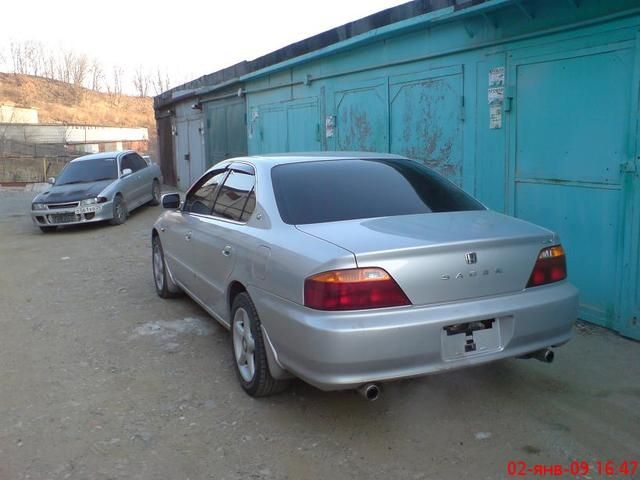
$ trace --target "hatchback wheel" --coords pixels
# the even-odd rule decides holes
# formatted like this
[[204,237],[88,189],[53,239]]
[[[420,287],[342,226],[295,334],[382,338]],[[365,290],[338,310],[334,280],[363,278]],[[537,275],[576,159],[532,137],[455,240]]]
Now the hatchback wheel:
[[122,196],[119,194],[114,198],[113,205],[113,218],[109,221],[113,225],[119,225],[125,223],[128,215],[127,207],[125,202]]
[[287,387],[288,381],[274,379],[270,373],[266,356],[266,352],[258,315],[254,305],[247,293],[239,293],[234,300],[232,310],[232,323],[231,327],[232,349],[236,373],[243,388],[249,395],[256,397],[266,396],[281,392]]

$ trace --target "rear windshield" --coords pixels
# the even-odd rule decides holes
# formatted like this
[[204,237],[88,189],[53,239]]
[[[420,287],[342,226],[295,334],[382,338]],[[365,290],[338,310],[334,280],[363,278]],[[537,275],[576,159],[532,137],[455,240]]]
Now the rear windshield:
[[440,212],[479,210],[485,209],[480,203],[435,172],[415,161],[398,159],[352,159],[294,163],[276,166],[272,170],[272,179],[277,205],[283,221],[289,224],[309,224],[356,219]]

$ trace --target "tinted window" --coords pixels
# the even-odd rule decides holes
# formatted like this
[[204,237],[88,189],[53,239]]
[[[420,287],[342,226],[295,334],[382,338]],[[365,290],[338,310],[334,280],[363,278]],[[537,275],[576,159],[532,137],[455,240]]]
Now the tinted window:
[[136,154],[133,154],[132,157],[133,164],[135,168],[134,171],[140,170],[147,167],[148,166],[146,161],[140,156]]
[[233,220],[246,222],[255,208],[255,194],[254,190],[255,182],[255,177],[247,173],[232,171],[222,187],[216,201],[214,209],[214,215]]
[[133,160],[132,156],[130,155],[126,155],[121,159],[120,166],[120,167],[122,173],[125,169],[131,169],[133,173],[136,169]]
[[410,160],[363,160],[356,159],[283,164],[272,169],[272,179],[278,208],[283,221],[290,224],[307,224],[355,219],[438,212],[444,212],[485,209],[481,204],[429,168]]
[[217,173],[212,172],[200,180],[188,194],[185,202],[184,211],[208,215],[210,215],[213,207],[218,186],[224,179],[227,173],[226,171]]
[[116,158],[107,158],[105,159],[85,160],[72,162],[67,165],[56,179],[56,185],[63,185],[67,184],[91,182],[102,180],[114,179],[118,178]]

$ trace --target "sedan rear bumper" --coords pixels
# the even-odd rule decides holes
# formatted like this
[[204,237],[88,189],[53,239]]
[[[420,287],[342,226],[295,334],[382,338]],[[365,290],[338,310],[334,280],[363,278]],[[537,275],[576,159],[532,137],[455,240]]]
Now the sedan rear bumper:
[[[570,283],[562,283],[534,288],[513,294],[431,306],[402,307],[350,312],[324,312],[310,309],[254,288],[250,292],[274,350],[274,357],[280,366],[320,389],[333,390],[354,388],[365,383],[393,380],[460,368],[527,354],[546,347],[560,345],[572,338],[574,322],[577,316],[578,292]],[[488,329],[464,333],[447,332],[446,327],[480,321],[492,325]],[[465,352],[465,347],[471,341],[474,351]]]
[[38,226],[57,226],[74,225],[109,220],[113,218],[113,202],[109,201],[104,203],[98,204],[99,210],[91,213],[76,213],[76,208],[62,208],[39,210],[31,210],[31,217],[34,223]]

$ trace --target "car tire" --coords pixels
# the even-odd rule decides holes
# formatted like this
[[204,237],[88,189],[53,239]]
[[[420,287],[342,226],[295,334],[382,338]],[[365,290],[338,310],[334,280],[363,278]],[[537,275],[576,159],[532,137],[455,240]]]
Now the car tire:
[[231,314],[231,344],[234,368],[242,387],[247,394],[254,397],[262,397],[279,393],[286,389],[289,383],[287,380],[277,380],[273,378],[269,370],[264,339],[262,333],[260,320],[254,304],[247,293],[240,293],[234,298]]
[[163,298],[172,298],[178,296],[180,292],[179,286],[175,285],[168,274],[164,257],[164,253],[160,239],[157,235],[154,235],[152,239],[152,264],[154,283],[157,295]]
[[113,216],[110,222],[113,225],[120,225],[126,222],[128,214],[126,203],[123,198],[119,193],[114,199],[113,204]]
[[39,227],[43,234],[44,233],[51,233],[57,230],[57,227],[55,226],[41,226]]
[[154,179],[152,185],[152,198],[149,202],[150,207],[151,206],[156,206],[160,204],[161,196],[161,188],[159,183],[157,179]]

